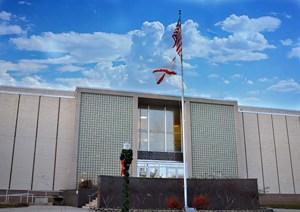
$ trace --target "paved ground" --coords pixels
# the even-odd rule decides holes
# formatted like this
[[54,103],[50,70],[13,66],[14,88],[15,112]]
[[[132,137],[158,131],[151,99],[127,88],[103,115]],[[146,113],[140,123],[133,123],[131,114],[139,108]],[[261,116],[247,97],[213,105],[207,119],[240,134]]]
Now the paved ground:
[[[86,209],[78,208],[66,206],[29,206],[31,207],[14,208],[0,209],[0,212],[87,212],[90,210]],[[284,209],[274,209],[275,212],[300,212],[300,210]]]
[[0,209],[0,212],[87,212],[90,210],[86,209],[78,208],[66,206],[28,206],[30,207],[14,208]]

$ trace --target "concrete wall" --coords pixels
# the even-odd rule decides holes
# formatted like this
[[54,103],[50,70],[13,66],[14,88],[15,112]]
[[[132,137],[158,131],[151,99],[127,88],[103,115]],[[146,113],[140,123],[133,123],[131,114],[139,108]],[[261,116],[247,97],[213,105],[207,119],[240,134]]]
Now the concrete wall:
[[[85,143],[81,143],[82,163],[78,168],[82,174],[87,171],[94,176],[100,173],[104,174],[119,175],[119,163],[118,156],[123,142],[133,140],[133,149],[138,149],[137,112],[137,98],[161,99],[166,100],[181,100],[176,97],[120,92],[111,92],[99,90],[87,90],[88,94],[81,115],[90,118],[84,120],[79,118],[80,107],[75,107],[80,99],[75,99],[74,93],[70,92],[36,89],[10,88],[4,88],[0,86],[0,189],[22,189],[45,190],[76,189],[77,147],[78,133],[75,133],[75,126],[81,120],[82,140],[93,140],[94,132],[98,142],[92,144],[88,147]],[[219,166],[224,169],[225,177],[257,178],[260,193],[287,194],[300,194],[300,167],[298,163],[300,159],[300,112],[258,108],[240,107],[240,112],[234,111],[235,103],[219,101],[187,98],[187,140],[189,144],[187,148],[189,162],[189,176],[198,177],[218,176]],[[97,170],[93,168],[89,169],[89,164],[96,164]],[[104,154],[98,155],[103,146],[106,150]],[[104,170],[103,161],[109,165]],[[134,155],[133,170],[135,165],[136,155]],[[85,175],[77,175],[79,179]],[[106,142],[104,146],[99,141]],[[235,147],[237,152],[231,152]],[[107,139],[114,142],[107,143]],[[94,129],[92,133],[91,123]],[[217,163],[213,162],[217,158]],[[222,165],[225,160],[226,164]]]
[[0,93],[0,105],[1,103],[0,112],[0,168],[0,189],[4,189],[8,188],[9,184],[11,165],[12,157],[12,153],[15,135],[16,116],[18,108],[19,96],[17,95],[4,94]]
[[293,114],[283,111],[278,112],[274,110],[267,113],[267,111],[261,112],[253,111],[255,108],[251,108],[252,111],[241,112],[244,135],[245,159],[246,174],[248,178],[257,178],[258,180],[259,191],[262,193],[299,194],[300,182],[300,169],[297,164],[300,159],[300,114],[295,112]]
[[49,95],[46,90],[37,90],[29,93],[28,89],[0,90],[0,182],[0,189],[41,190],[75,189],[76,162],[74,134],[75,101],[74,97],[71,93],[67,96]]

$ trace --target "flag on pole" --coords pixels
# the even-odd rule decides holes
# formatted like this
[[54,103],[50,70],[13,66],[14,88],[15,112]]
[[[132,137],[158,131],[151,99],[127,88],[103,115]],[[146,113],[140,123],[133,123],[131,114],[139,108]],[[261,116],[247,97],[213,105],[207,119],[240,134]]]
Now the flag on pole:
[[[180,15],[175,28],[175,29],[172,35],[172,37],[174,41],[173,48],[175,48],[176,52],[179,55],[181,64],[182,62],[182,42],[181,23],[181,17]],[[160,68],[153,70],[153,72],[156,76],[156,83],[159,84],[164,80],[167,76],[176,75],[176,72],[172,70],[174,67],[176,63],[176,58],[175,56],[172,60],[172,64],[171,62],[172,67],[171,69],[169,68]]]
[[156,76],[156,83],[159,84],[164,80],[167,76],[176,75],[176,72],[170,69],[166,68],[160,68],[153,70],[153,72]]
[[155,74],[156,79],[156,83],[159,84],[165,79],[170,76],[178,74],[176,72],[171,69],[174,69],[176,65],[176,57],[174,57],[167,66],[171,67],[169,68],[158,68],[153,70],[152,73]]
[[181,21],[181,17],[179,17],[179,18],[176,25],[175,29],[172,35],[172,39],[173,37],[174,43],[173,48],[175,48],[176,52],[180,57],[182,61],[182,38]]

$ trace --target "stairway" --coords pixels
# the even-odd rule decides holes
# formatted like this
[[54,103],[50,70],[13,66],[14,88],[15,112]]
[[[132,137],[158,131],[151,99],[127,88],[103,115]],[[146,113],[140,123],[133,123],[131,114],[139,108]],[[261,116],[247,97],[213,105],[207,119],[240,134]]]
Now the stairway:
[[96,209],[97,208],[97,204],[98,198],[97,197],[91,201],[81,208],[93,209]]

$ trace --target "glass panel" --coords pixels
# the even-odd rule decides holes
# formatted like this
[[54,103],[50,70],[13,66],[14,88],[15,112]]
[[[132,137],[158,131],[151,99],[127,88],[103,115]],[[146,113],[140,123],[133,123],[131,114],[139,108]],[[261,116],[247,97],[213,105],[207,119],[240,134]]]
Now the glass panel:
[[145,108],[141,108],[140,111],[140,129],[147,130],[148,128],[148,110]]
[[175,151],[180,152],[181,152],[181,121],[180,110],[178,109],[176,110],[174,110],[174,145]]
[[165,146],[164,148],[165,144],[164,143],[165,137],[164,133],[151,133],[150,131],[150,146],[149,151],[155,151],[164,152],[165,150]]
[[149,112],[150,120],[150,131],[153,132],[163,132],[165,131],[164,112],[164,108],[150,108]]
[[173,152],[175,151],[174,138],[174,134],[172,133],[167,133],[167,152]]
[[150,147],[149,151],[165,151],[165,134],[164,136],[165,128],[165,119],[164,108],[156,108],[151,107],[149,111],[150,122],[149,126],[150,134],[150,139],[149,137],[150,143]]
[[174,168],[168,168],[167,171],[167,177],[170,178],[176,178],[176,169]]
[[167,177],[166,172],[166,167],[160,167],[159,177],[160,176],[162,178],[166,178]]
[[148,151],[148,109],[146,108],[141,108],[140,111],[139,127],[140,137],[139,142],[140,140],[140,145],[139,149],[143,151]]
[[139,170],[139,177],[147,177],[147,172],[146,167],[140,167]]
[[149,177],[151,178],[155,178],[159,177],[159,168],[157,167],[150,167],[149,170]]
[[149,133],[145,132],[141,132],[140,130],[140,145],[139,149],[143,151],[147,151],[148,149],[148,136],[147,134]]
[[168,109],[167,111],[166,109],[166,129],[167,133],[172,133],[174,130],[174,111],[172,111]]
[[182,168],[178,168],[177,171],[177,178],[183,178],[184,176],[184,169]]

